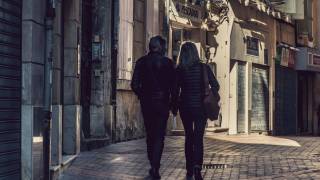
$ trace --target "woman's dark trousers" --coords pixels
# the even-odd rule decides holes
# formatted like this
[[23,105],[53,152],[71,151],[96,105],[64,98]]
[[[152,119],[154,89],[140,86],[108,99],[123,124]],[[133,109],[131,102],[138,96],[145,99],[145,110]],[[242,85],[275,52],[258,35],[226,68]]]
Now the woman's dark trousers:
[[160,163],[163,150],[164,146],[164,141],[166,130],[167,122],[169,115],[169,107],[166,103],[158,102],[143,102],[141,103],[143,118],[144,118],[144,122],[146,133],[146,138],[148,157],[151,167],[158,169],[160,168]]
[[188,172],[193,172],[194,167],[196,166],[200,168],[202,168],[203,162],[203,138],[206,125],[206,119],[203,110],[199,109],[182,109],[184,110],[180,110],[180,115],[184,126],[185,132],[185,148],[186,164],[186,168]]

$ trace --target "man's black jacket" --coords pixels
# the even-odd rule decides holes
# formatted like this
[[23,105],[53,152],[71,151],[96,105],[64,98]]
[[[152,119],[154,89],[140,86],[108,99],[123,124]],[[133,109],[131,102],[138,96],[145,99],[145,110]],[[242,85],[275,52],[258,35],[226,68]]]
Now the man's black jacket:
[[176,75],[175,74],[175,68],[173,62],[168,58],[159,54],[161,53],[152,52],[147,55],[142,57],[137,61],[133,75],[131,85],[131,87],[134,92],[142,102],[146,102],[155,103],[159,102],[170,103],[172,94],[174,91]]

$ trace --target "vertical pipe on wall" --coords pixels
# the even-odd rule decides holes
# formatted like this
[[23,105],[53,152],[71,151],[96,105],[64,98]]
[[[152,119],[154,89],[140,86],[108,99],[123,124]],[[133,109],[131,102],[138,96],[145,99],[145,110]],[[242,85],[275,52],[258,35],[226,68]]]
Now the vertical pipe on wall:
[[45,21],[46,25],[46,42],[45,53],[46,51],[45,58],[45,78],[44,101],[44,111],[43,134],[43,163],[44,167],[43,168],[44,178],[45,180],[49,180],[50,178],[49,170],[50,168],[50,147],[51,115],[52,93],[52,75],[53,45],[52,47],[53,41],[53,20],[55,15],[54,2],[55,1],[49,0],[47,1],[46,12],[46,17]]
[[113,143],[116,139],[116,104],[117,78],[117,70],[118,50],[118,46],[117,48],[118,40],[118,33],[117,35],[118,26],[117,22],[118,16],[117,18],[119,11],[118,13],[117,7],[119,7],[119,1],[113,0],[111,2],[111,52],[111,85],[112,83],[111,92],[111,103],[113,110],[112,109],[111,132],[111,138]]

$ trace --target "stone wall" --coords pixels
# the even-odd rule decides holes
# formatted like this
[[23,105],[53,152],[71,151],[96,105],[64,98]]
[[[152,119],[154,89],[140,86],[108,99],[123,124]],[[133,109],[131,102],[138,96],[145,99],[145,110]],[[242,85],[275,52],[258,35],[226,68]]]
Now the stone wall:
[[144,136],[144,130],[143,119],[141,113],[140,104],[137,98],[132,91],[130,91],[118,90],[117,95],[117,106],[116,127],[116,141],[124,141],[132,139],[140,138]]

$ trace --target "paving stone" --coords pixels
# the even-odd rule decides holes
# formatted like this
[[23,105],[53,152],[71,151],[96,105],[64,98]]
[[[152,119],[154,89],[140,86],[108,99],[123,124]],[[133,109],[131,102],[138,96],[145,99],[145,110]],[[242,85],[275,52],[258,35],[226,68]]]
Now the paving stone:
[[[254,138],[251,136],[246,137],[242,136],[207,136],[204,141],[205,147],[204,160],[204,164],[220,168],[216,169],[208,168],[203,169],[204,179],[261,179],[266,180],[277,179],[281,180],[288,179],[320,179],[320,158],[316,155],[320,153],[320,139],[317,137],[280,137],[258,136]],[[77,179],[96,180],[109,179],[113,180],[148,179],[148,175],[149,163],[146,156],[146,150],[145,139],[131,141],[113,144],[103,148],[88,152],[82,152],[69,168],[60,177],[61,180]],[[168,136],[166,139],[164,151],[162,159],[160,172],[162,176],[162,179],[175,180],[185,179],[184,137]],[[220,164],[226,164],[229,166],[221,168]]]

